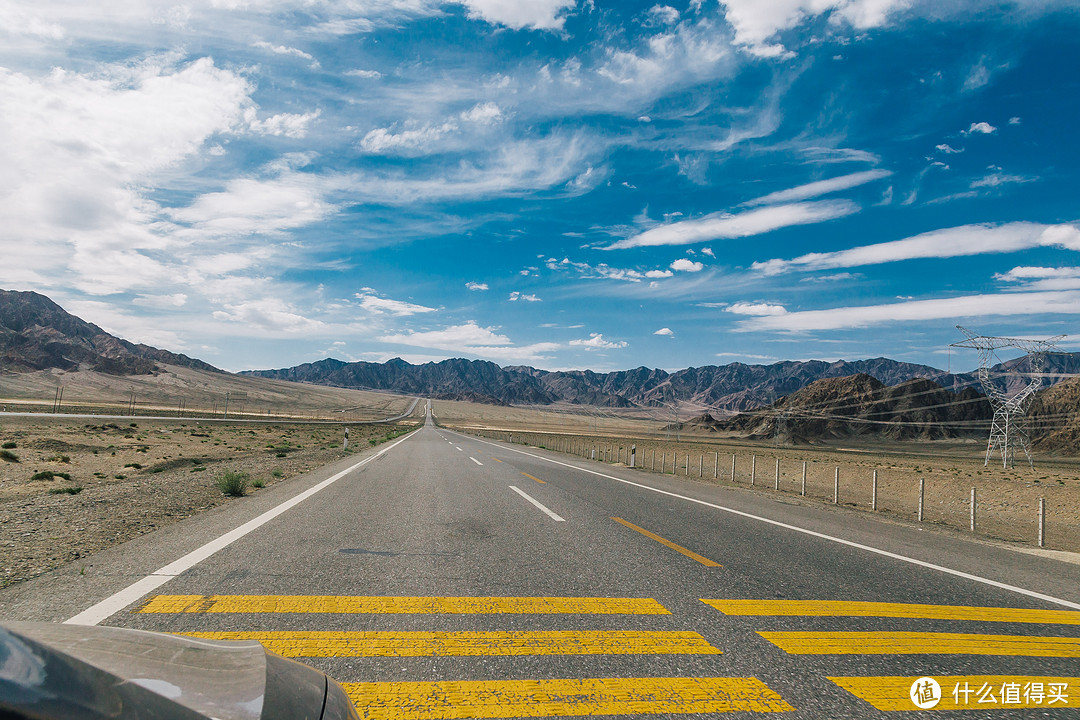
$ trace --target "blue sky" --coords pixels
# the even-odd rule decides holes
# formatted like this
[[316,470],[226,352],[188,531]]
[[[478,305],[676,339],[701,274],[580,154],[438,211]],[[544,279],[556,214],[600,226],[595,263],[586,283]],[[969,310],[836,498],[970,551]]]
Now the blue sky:
[[[957,323],[994,335],[1071,335],[1080,309],[1080,139],[1080,9],[1067,2],[921,2],[917,0],[733,0],[665,4],[568,0],[236,0],[94,3],[14,0],[0,12],[0,288],[42,291],[71,311],[121,336],[196,356],[229,370],[289,366],[330,356],[348,360],[475,358],[541,367],[611,369],[882,356],[945,367]],[[977,359],[961,351],[950,358],[954,369],[970,369]]]

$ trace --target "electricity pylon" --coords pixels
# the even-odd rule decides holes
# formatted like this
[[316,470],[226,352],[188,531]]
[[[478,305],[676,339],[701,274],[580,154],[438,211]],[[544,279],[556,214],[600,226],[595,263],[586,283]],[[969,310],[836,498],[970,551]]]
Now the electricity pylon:
[[[1026,423],[1026,412],[1034,393],[1042,386],[1042,372],[1046,353],[1061,350],[1056,345],[1065,335],[1039,340],[979,335],[957,324],[957,329],[967,336],[967,340],[955,343],[950,346],[973,348],[978,351],[980,362],[978,376],[983,389],[991,403],[994,412],[984,465],[987,466],[995,450],[999,450],[1004,468],[1012,467],[1014,451],[1009,448],[1020,445],[1033,469],[1033,461],[1030,453]],[[996,349],[1007,347],[1016,348],[1027,352],[1029,374],[1030,378],[1027,386],[1011,396],[991,382],[989,370],[996,357]]]

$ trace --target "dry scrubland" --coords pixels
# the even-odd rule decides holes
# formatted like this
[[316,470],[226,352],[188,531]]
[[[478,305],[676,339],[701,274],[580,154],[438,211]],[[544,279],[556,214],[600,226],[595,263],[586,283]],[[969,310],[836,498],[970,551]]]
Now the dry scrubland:
[[780,461],[779,492],[790,498],[801,493],[803,461],[807,469],[807,497],[812,501],[833,503],[835,472],[839,468],[839,504],[870,512],[873,471],[878,470],[878,513],[900,521],[917,522],[919,478],[925,478],[924,523],[969,532],[971,487],[977,489],[977,536],[1036,546],[1039,498],[1046,502],[1046,548],[1080,552],[1080,459],[1036,457],[1034,473],[1023,458],[1012,471],[1003,470],[999,460],[984,468],[984,441],[884,442],[837,440],[825,445],[780,447],[764,442],[751,442],[729,435],[666,432],[661,424],[616,417],[557,414],[528,409],[470,405],[466,403],[436,401],[432,409],[439,423],[465,432],[537,446],[591,458],[594,450],[601,461],[627,465],[630,445],[637,445],[636,465],[642,472],[673,472],[673,461],[677,463],[676,475],[704,482],[732,485],[732,455],[736,457],[734,485],[749,488],[753,474],[756,492],[776,493],[776,460]]
[[[194,420],[149,421],[144,419],[92,422],[81,419],[16,417],[0,419],[0,442],[6,455],[0,463],[0,587],[26,579],[71,561],[80,561],[92,553],[231,500],[217,485],[226,472],[246,473],[249,493],[258,492],[258,485],[268,486],[344,457],[342,426],[302,424],[200,423]],[[350,426],[350,454],[388,439],[419,424],[414,420],[407,423]]]
[[70,372],[55,370],[0,375],[0,403],[9,411],[32,412],[52,412],[58,386],[63,388],[61,412],[67,413],[116,414],[127,415],[130,399],[134,392],[136,415],[201,416],[222,416],[229,393],[229,416],[257,419],[276,418],[320,419],[342,421],[370,421],[405,413],[414,398],[398,395],[312,385],[198,370],[163,364],[160,372],[151,375],[117,376],[90,371]]

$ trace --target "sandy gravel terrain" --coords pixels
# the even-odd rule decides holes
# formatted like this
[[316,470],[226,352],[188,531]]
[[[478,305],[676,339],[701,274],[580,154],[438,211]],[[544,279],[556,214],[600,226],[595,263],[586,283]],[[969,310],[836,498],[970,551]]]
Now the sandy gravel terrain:
[[[8,456],[0,464],[0,587],[28,578],[230,500],[216,485],[223,472],[246,472],[252,482],[267,486],[343,457],[343,428],[335,425],[201,423],[195,420],[151,421],[140,419],[89,421],[84,419],[6,418],[0,421],[0,442]],[[350,426],[350,453],[387,439],[414,424]]]

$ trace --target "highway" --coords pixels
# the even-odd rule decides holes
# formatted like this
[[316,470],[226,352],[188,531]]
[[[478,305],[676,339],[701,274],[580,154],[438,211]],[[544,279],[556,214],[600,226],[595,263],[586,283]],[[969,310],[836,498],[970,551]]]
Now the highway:
[[[11,619],[46,619],[261,641],[273,650],[317,667],[343,683],[364,718],[404,718],[734,715],[774,712],[793,718],[933,717],[937,711],[957,707],[961,717],[1080,717],[1080,565],[830,508],[642,473],[536,449],[490,442],[436,427],[429,424],[390,445],[315,473],[99,554],[85,573],[69,568],[0,592],[0,616]],[[909,697],[913,681],[928,675],[940,684],[918,698],[937,707],[920,712]]]

